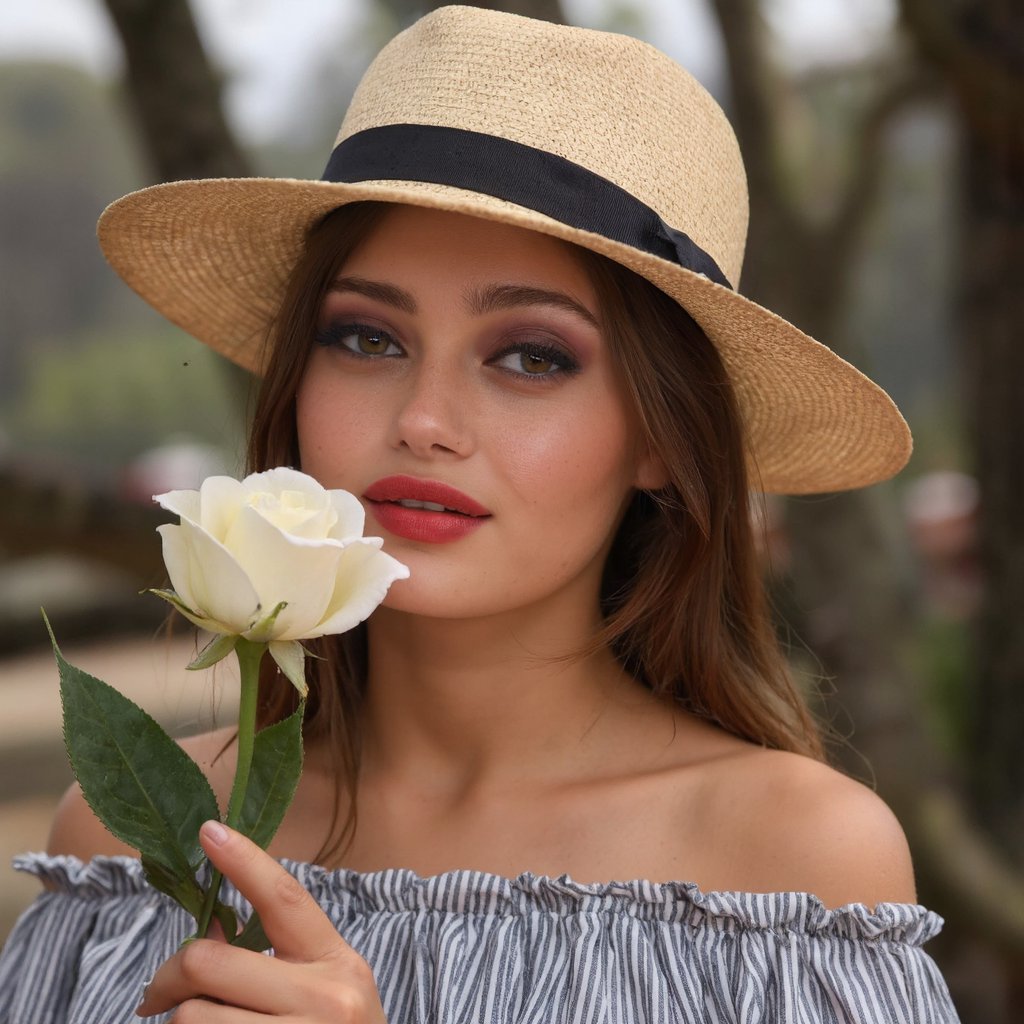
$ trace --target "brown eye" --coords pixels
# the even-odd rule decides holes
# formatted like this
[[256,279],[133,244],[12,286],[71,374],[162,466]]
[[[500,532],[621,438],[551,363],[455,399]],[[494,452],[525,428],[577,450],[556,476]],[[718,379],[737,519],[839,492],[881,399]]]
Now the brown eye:
[[548,373],[552,370],[555,364],[551,358],[542,356],[528,352],[520,353],[520,360],[522,371],[528,374],[533,375]]
[[492,358],[490,364],[518,377],[552,381],[561,378],[574,375],[580,368],[576,359],[567,351],[561,347],[544,341],[526,340],[515,342]]
[[340,350],[356,357],[364,358],[384,357],[388,358],[404,355],[401,347],[388,332],[371,326],[355,323],[337,323],[328,325],[320,330],[316,336],[317,343],[323,346]]
[[359,351],[367,355],[383,355],[387,350],[391,341],[378,332],[367,333],[361,333],[355,334]]

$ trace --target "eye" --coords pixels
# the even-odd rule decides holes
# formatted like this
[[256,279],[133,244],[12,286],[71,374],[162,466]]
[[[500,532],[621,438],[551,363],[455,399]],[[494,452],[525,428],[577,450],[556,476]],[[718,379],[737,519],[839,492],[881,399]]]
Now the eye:
[[569,353],[560,347],[551,343],[532,341],[519,341],[509,345],[489,360],[489,364],[502,370],[519,376],[540,379],[549,379],[578,372],[580,367],[576,359]]
[[402,349],[386,330],[359,323],[331,323],[320,329],[315,336],[317,344],[327,347],[337,348],[359,358],[390,357],[403,355]]

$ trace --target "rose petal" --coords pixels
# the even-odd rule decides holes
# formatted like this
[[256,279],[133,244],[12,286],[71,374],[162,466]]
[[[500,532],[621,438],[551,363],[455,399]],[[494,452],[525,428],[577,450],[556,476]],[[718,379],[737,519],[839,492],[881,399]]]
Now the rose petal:
[[276,621],[271,639],[278,640],[296,639],[313,627],[322,618],[335,586],[336,569],[341,552],[340,546],[334,541],[312,542],[290,537],[277,529],[253,508],[243,507],[224,543],[238,562],[244,566],[266,610],[283,601],[288,603]]
[[304,668],[305,652],[300,643],[293,641],[276,641],[269,644],[269,652],[283,673],[296,688],[301,697],[305,698],[308,691],[308,686],[305,679]]
[[258,590],[228,549],[196,525],[184,520],[179,527],[188,557],[188,582],[193,599],[188,602],[195,610],[223,624],[225,633],[245,633],[259,613],[260,599]]
[[329,536],[342,541],[349,541],[362,536],[365,522],[365,511],[359,500],[352,493],[339,489],[328,491],[332,506],[337,516],[337,521],[331,530]]
[[309,475],[288,467],[277,467],[266,471],[251,474],[241,481],[241,486],[249,493],[263,491],[278,495],[287,490],[299,491],[312,497],[325,495],[326,491],[319,482]]
[[248,504],[273,526],[283,533],[308,540],[319,541],[327,537],[336,523],[337,516],[326,495],[314,497],[298,491],[284,491],[279,494],[260,492],[249,497]]
[[184,540],[181,525],[165,524],[156,528],[161,537],[163,557],[173,591],[184,604],[192,609],[197,609],[197,601],[191,585],[190,557]]
[[343,549],[338,566],[336,587],[322,621],[315,626],[315,631],[293,637],[300,640],[317,636],[345,632],[367,618],[383,600],[392,582],[410,576],[407,567],[379,549],[380,541],[375,537],[352,542]]
[[321,539],[332,534],[337,515],[333,507],[329,494],[315,478],[288,467],[278,468],[251,475],[241,483],[248,491],[250,504],[257,508],[271,523],[286,533],[311,539]]
[[238,481],[228,476],[212,476],[203,481],[200,492],[201,504],[201,518],[196,520],[211,537],[222,543],[230,528],[247,499],[247,489]]
[[173,490],[163,494],[153,495],[153,500],[165,509],[183,518],[186,518],[198,523],[200,519],[200,492],[195,490]]

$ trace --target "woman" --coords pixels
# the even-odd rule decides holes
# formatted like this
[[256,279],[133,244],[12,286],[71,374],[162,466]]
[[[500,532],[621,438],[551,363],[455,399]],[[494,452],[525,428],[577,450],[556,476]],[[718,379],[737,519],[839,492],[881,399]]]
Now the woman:
[[[264,375],[249,448],[252,469],[288,463],[359,496],[388,551],[411,568],[363,629],[322,645],[307,730],[307,765],[296,800],[268,855],[212,822],[201,833],[208,855],[261,914],[276,953],[273,960],[206,939],[175,953],[188,921],[143,883],[137,861],[99,826],[75,790],[61,804],[48,852],[22,861],[51,888],[25,916],[6,953],[0,1005],[9,1020],[128,1021],[144,980],[153,977],[138,1013],[183,1021],[705,1021],[955,1021],[944,983],[920,945],[941,923],[917,905],[906,842],[891,814],[873,794],[823,764],[820,740],[772,636],[753,553],[747,489],[811,492],[868,484],[897,472],[910,451],[906,426],[884,393],[820,345],[735,293],[746,227],[745,184],[735,141],[714,101],[667,58],[637,41],[465,8],[445,8],[421,20],[382,51],[357,91],[323,181],[178,182],[126,197],[103,215],[101,241],[114,266],[150,303],[216,349]],[[230,731],[187,742],[223,799],[233,772]],[[264,722],[287,712],[291,688],[264,679]]]

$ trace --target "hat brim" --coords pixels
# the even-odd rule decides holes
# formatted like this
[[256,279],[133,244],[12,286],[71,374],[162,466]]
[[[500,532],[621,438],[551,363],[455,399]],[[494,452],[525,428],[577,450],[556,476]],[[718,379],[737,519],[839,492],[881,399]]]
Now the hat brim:
[[865,486],[891,477],[905,465],[912,449],[909,429],[889,396],[857,369],[777,315],[733,291],[666,260],[494,197],[445,185],[390,180],[352,184],[292,179],[247,178],[192,180],[157,185],[127,195],[107,208],[98,225],[99,242],[109,262],[132,289],[172,322],[240,366],[260,374],[266,355],[266,340],[310,227],[335,208],[357,201],[402,203],[471,215],[541,232],[597,252],[636,272],[680,303],[717,346],[737,392],[751,456],[752,486],[769,493],[821,493]]

